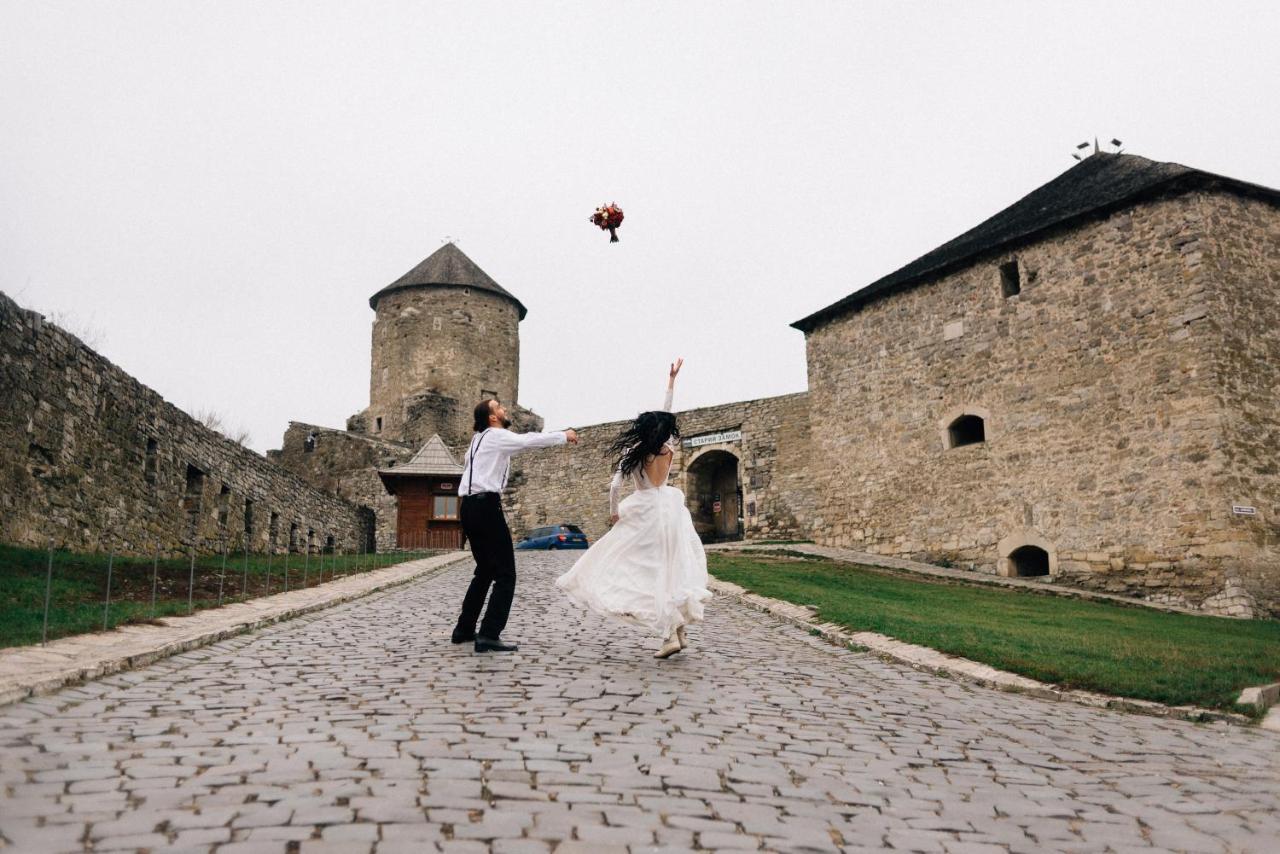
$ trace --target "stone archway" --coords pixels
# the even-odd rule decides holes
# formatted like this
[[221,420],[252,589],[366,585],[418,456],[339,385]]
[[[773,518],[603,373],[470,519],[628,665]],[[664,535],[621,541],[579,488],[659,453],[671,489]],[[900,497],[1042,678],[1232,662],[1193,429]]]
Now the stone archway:
[[706,450],[690,461],[686,469],[686,498],[697,532],[704,542],[716,542],[742,539],[742,496],[738,457],[728,450]]
[[997,574],[1007,577],[1053,577],[1058,575],[1058,559],[1056,547],[1053,543],[1032,530],[1020,530],[1002,538],[997,545],[999,557],[997,563]]

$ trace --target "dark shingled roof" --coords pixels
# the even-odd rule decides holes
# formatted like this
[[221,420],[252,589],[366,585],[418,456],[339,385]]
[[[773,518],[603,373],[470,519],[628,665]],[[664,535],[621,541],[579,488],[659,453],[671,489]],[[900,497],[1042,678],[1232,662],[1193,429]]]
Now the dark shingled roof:
[[437,286],[468,287],[492,292],[511,300],[516,305],[521,321],[528,312],[520,301],[502,287],[480,268],[451,241],[443,246],[397,280],[374,294],[370,299],[370,306],[375,309],[379,299],[390,292],[404,288]]
[[1101,153],[1094,154],[974,228],[890,274],[791,325],[808,333],[824,320],[854,309],[870,300],[955,270],[981,254],[1024,241],[1039,232],[1121,208],[1158,193],[1180,191],[1207,183],[1280,202],[1280,191],[1207,173],[1174,163],[1156,162],[1136,155]]

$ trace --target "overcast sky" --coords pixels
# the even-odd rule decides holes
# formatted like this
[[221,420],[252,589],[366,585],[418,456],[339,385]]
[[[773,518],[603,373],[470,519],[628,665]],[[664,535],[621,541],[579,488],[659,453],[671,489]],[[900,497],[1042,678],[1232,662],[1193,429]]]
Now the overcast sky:
[[[0,290],[92,337],[106,356],[185,410],[212,409],[250,430],[255,449],[276,448],[289,419],[336,426],[368,404],[371,296],[450,238],[530,310],[521,327],[521,403],[544,415],[549,429],[624,418],[660,403],[667,361],[687,358],[675,404],[680,409],[805,390],[803,334],[787,326],[961,233],[1069,167],[1077,141],[1118,136],[1128,151],[1280,188],[1276,94],[1280,76],[1280,4],[1210,2],[717,3],[243,2],[51,2],[0,0]],[[586,222],[596,204],[616,200],[627,214],[618,245]]]

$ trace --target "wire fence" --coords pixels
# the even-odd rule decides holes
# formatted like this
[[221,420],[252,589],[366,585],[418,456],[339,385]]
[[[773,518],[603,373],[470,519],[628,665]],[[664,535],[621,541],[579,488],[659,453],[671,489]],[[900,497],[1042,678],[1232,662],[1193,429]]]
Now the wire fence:
[[427,533],[401,538],[397,549],[369,550],[366,542],[344,543],[339,536],[319,532],[318,542],[255,550],[227,537],[203,548],[165,549],[160,544],[110,543],[100,552],[74,552],[50,542],[45,549],[0,545],[0,647],[43,644],[59,637],[95,631],[105,631],[123,624],[153,622],[167,617],[331,583],[356,575],[439,553],[439,539]]

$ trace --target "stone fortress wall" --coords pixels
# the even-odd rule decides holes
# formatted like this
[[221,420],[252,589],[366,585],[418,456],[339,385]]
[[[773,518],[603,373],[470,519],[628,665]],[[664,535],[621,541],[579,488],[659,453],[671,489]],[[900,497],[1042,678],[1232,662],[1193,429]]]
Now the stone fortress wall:
[[315,548],[323,548],[331,535],[339,548],[355,548],[366,536],[372,513],[306,482],[246,448],[203,426],[71,335],[0,293],[0,460],[0,542],[39,547],[50,543],[70,549],[149,553],[158,548],[167,553],[220,548],[224,539],[232,548],[275,549],[304,548],[310,530]]
[[[1276,404],[1277,312],[1277,210],[1226,195],[1185,194],[1157,199],[977,260],[953,272],[828,320],[809,332],[807,344],[815,487],[814,537],[818,542],[1010,574],[1010,553],[1026,544],[1048,550],[1053,576],[1064,582],[1106,591],[1159,598],[1223,613],[1280,612],[1280,554],[1277,550]],[[947,426],[966,413],[984,419],[986,441],[951,448]],[[1004,297],[1001,266],[1016,262],[1022,292]],[[1233,515],[1232,506],[1244,504],[1266,509],[1257,517]]]
[[[722,505],[737,499],[713,480],[712,463],[718,471],[733,472],[742,487],[741,535],[749,540],[808,538],[815,500],[807,477],[810,448],[807,395],[803,393],[676,412],[684,441],[673,462],[669,484],[681,489],[699,527],[711,528],[708,507],[714,490],[720,488]],[[506,499],[510,527],[518,539],[540,525],[566,522],[580,525],[593,541],[608,530],[608,487],[614,470],[604,451],[627,422],[621,421],[580,428],[578,446],[561,446],[533,451],[515,457]],[[723,440],[703,444],[699,438],[718,438]]]

